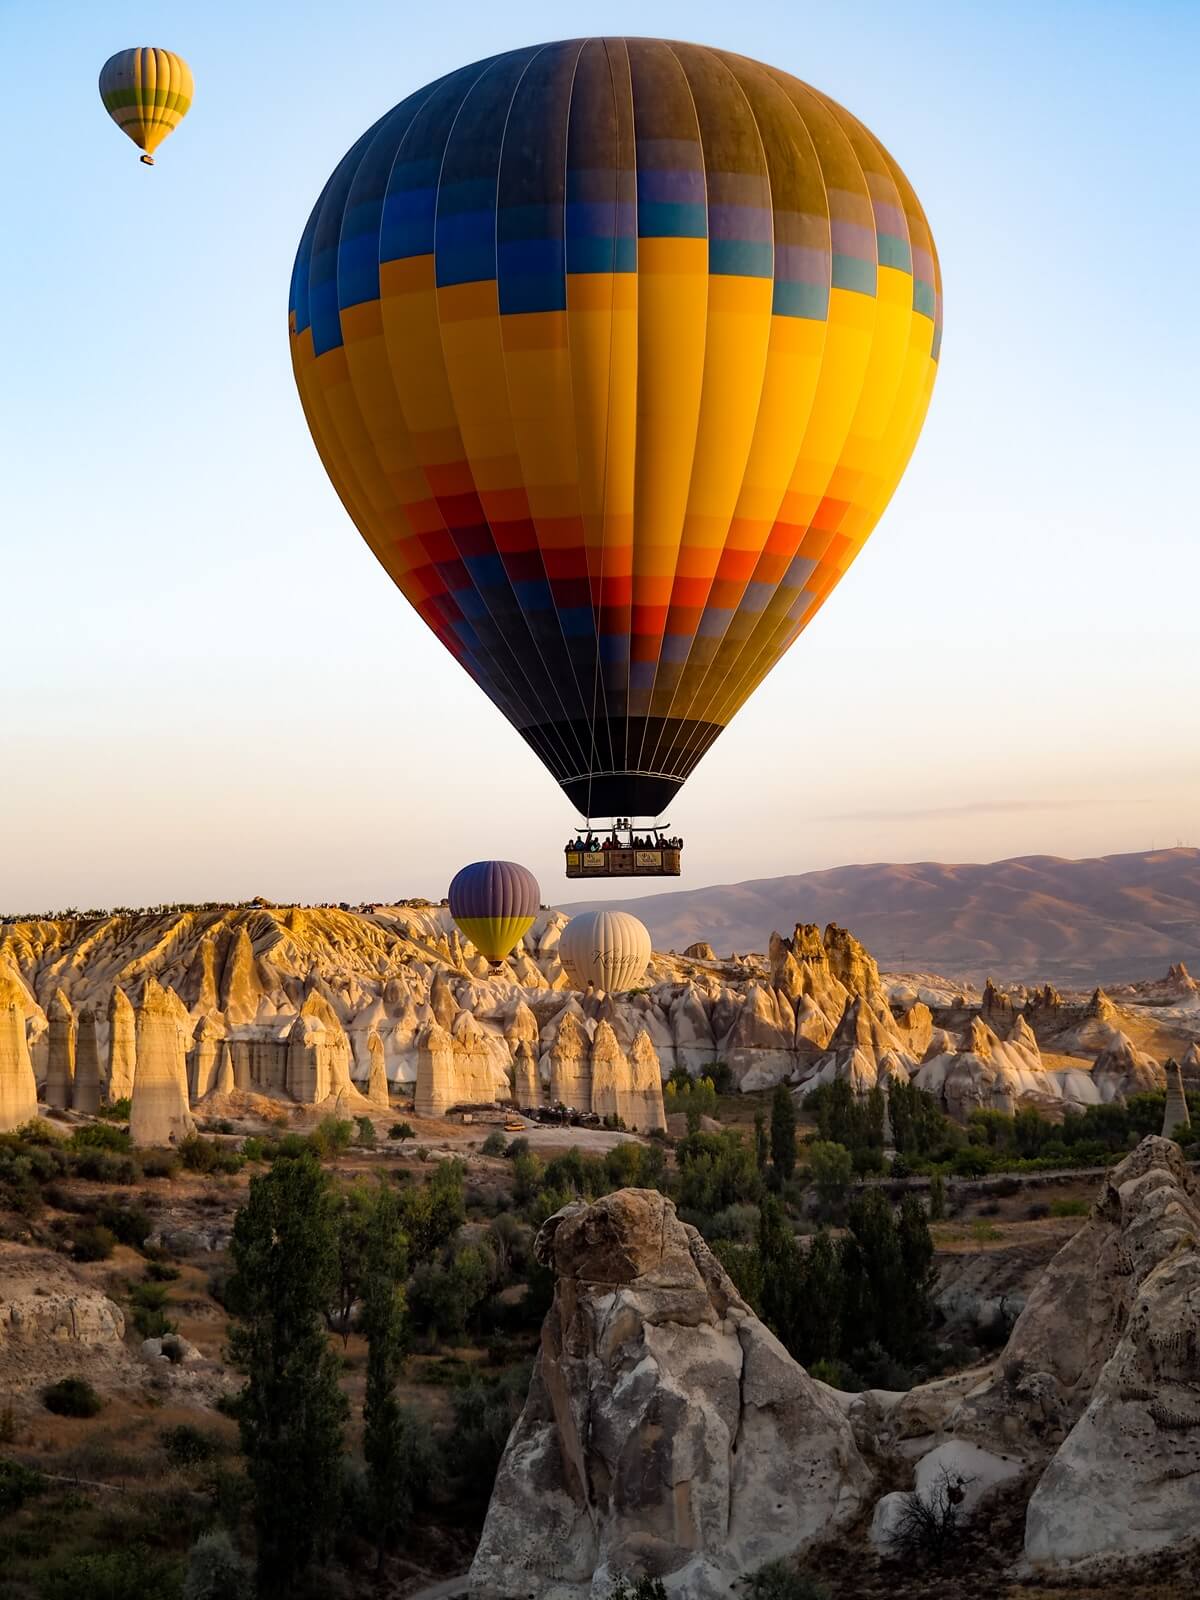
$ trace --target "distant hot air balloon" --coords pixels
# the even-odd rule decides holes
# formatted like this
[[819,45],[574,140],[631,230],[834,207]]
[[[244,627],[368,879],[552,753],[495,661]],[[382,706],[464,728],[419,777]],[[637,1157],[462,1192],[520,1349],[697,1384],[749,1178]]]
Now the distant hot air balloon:
[[154,165],[153,151],[179,124],[190,108],[194,91],[192,72],[186,62],[173,52],[153,47],[140,47],[120,51],[108,59],[101,71],[98,86],[103,103],[111,118],[143,152],[140,159],[144,164]]
[[449,888],[449,908],[457,926],[488,961],[495,963],[503,960],[533,924],[540,908],[540,889],[532,873],[518,863],[490,859],[466,865],[456,874]]
[[786,73],[725,51],[646,38],[587,38],[511,51],[460,69],[412,94],[362,135],[328,179],[301,239],[291,283],[290,328],[295,373],[308,424],[329,476],[368,545],[424,620],[526,739],[584,816],[658,816],[739,707],[821,607],[861,548],[894,491],[920,431],[934,381],[941,337],[940,273],[928,224],[907,178],[873,135],[841,106]]
[[635,916],[618,909],[580,913],[572,918],[560,935],[558,950],[564,968],[576,988],[583,989],[589,984],[608,993],[619,993],[634,987],[643,975],[652,953],[649,931]]

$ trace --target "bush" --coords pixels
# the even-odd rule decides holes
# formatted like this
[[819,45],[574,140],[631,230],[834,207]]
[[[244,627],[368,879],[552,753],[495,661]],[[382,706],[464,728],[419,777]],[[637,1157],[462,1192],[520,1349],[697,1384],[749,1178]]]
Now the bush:
[[132,1143],[128,1130],[105,1123],[97,1123],[75,1128],[70,1141],[72,1148],[77,1151],[89,1148],[125,1153],[132,1149]]
[[72,1156],[71,1169],[74,1175],[88,1181],[129,1185],[137,1182],[141,1171],[134,1157],[96,1148],[84,1148]]
[[388,1130],[388,1139],[403,1141],[415,1138],[415,1131],[407,1121],[402,1121],[392,1125]]
[[373,1147],[376,1142],[376,1131],[374,1123],[370,1116],[357,1116],[354,1120],[356,1130],[355,1141],[360,1147]]
[[508,1159],[515,1161],[517,1158],[528,1154],[531,1148],[528,1138],[521,1136],[517,1136],[506,1147],[505,1154]]
[[229,1533],[222,1527],[201,1535],[189,1554],[181,1600],[245,1600],[251,1593],[250,1574],[247,1565],[235,1547]]
[[131,1101],[129,1097],[122,1097],[116,1101],[102,1105],[99,1110],[98,1115],[107,1120],[128,1122],[131,1114]]
[[26,1499],[42,1492],[46,1486],[45,1480],[37,1472],[27,1469],[12,1461],[0,1460],[0,1517],[20,1508]]
[[179,1590],[178,1567],[174,1559],[157,1554],[142,1545],[108,1553],[70,1556],[40,1578],[38,1592],[40,1600],[131,1600],[178,1600]]
[[1082,1217],[1088,1215],[1091,1209],[1088,1201],[1080,1198],[1060,1198],[1052,1200],[1049,1205],[1050,1215],[1056,1218]]
[[167,1456],[173,1466],[188,1467],[203,1464],[213,1459],[221,1449],[221,1443],[216,1437],[188,1424],[181,1424],[161,1430],[160,1439]]
[[661,1579],[648,1576],[644,1576],[634,1581],[623,1577],[618,1578],[609,1595],[609,1600],[667,1600],[667,1592]]
[[752,1600],[830,1600],[830,1590],[810,1575],[797,1569],[785,1560],[775,1560],[759,1568],[740,1582],[739,1587]]
[[937,1564],[951,1553],[961,1530],[961,1508],[966,1484],[972,1480],[953,1476],[944,1469],[924,1498],[915,1491],[905,1494],[900,1514],[889,1538],[890,1554]]
[[150,1216],[143,1207],[136,1203],[125,1203],[109,1202],[99,1207],[96,1214],[98,1223],[112,1233],[118,1242],[142,1251],[153,1226]]
[[1034,1202],[1027,1207],[1026,1216],[1028,1220],[1040,1220],[1049,1217],[1051,1213],[1051,1206],[1045,1202]]
[[148,1149],[140,1153],[142,1172],[145,1177],[172,1179],[179,1173],[179,1157],[172,1151],[155,1149]]
[[308,1144],[319,1158],[325,1159],[341,1154],[350,1144],[356,1132],[355,1122],[331,1116],[324,1117],[308,1138]]
[[486,1137],[482,1143],[480,1152],[483,1156],[498,1158],[504,1157],[508,1152],[508,1143],[503,1132],[499,1129],[493,1129]]
[[839,1143],[820,1140],[808,1144],[806,1152],[809,1168],[820,1199],[828,1207],[844,1202],[853,1174],[853,1161],[850,1151]]
[[89,1418],[99,1414],[104,1402],[87,1380],[76,1376],[59,1380],[42,1391],[42,1400],[46,1409],[57,1415],[81,1418]]
[[117,1241],[113,1233],[105,1227],[100,1225],[80,1227],[75,1232],[72,1245],[72,1257],[79,1262],[93,1262],[109,1259],[113,1254]]

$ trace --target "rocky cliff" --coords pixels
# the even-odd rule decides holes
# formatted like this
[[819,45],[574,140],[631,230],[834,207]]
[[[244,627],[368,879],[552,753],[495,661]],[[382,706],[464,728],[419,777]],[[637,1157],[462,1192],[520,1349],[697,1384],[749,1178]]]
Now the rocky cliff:
[[508,1441],[469,1581],[472,1594],[492,1600],[517,1595],[566,1600],[607,1593],[618,1575],[649,1573],[662,1578],[669,1593],[700,1600],[729,1595],[737,1576],[797,1549],[855,1517],[871,1480],[844,1415],[745,1305],[697,1232],[679,1221],[671,1202],[655,1191],[625,1190],[590,1205],[571,1205],[548,1220],[535,1242],[538,1257],[557,1277],[525,1410]]

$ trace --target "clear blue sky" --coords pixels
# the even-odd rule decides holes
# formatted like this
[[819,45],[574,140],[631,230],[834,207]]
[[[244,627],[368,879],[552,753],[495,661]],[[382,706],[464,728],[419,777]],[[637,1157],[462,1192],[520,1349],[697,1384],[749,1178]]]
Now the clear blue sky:
[[[299,233],[322,183],[347,146],[381,112],[437,73],[495,50],[570,34],[635,32],[698,39],[769,60],[828,91],[865,120],[900,160],[925,204],[941,254],[947,305],[941,375],[914,463],[868,550],[811,627],[698,769],[669,819],[689,840],[686,883],[701,884],[864,860],[976,859],[1039,851],[1078,855],[1197,840],[1200,545],[1194,494],[1198,361],[1195,82],[1200,10],[1194,3],[702,4],[331,5],[0,0],[0,145],[7,223],[0,287],[7,312],[0,394],[3,666],[0,683],[0,909],[181,897],[440,895],[457,864],[483,854],[513,855],[535,868],[548,898],[567,898],[557,850],[575,818],[527,748],[425,631],[358,539],[313,451],[292,384],[286,338],[287,281]],[[147,42],[184,54],[198,85],[193,111],[148,172],[100,108],[95,76],[111,51]]]

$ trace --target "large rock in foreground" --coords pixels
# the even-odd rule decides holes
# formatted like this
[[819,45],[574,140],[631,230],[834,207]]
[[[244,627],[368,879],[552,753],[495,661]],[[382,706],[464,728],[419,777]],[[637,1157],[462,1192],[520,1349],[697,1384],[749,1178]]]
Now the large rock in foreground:
[[548,1220],[537,1239],[538,1258],[556,1270],[557,1282],[525,1408],[507,1444],[470,1577],[475,1596],[569,1600],[608,1593],[616,1575],[657,1574],[671,1594],[702,1600],[731,1595],[736,1578],[767,1561],[793,1552],[857,1514],[871,1480],[844,1416],[744,1303],[696,1231],[680,1222],[670,1201],[655,1191],[623,1190],[590,1205],[570,1205]]

